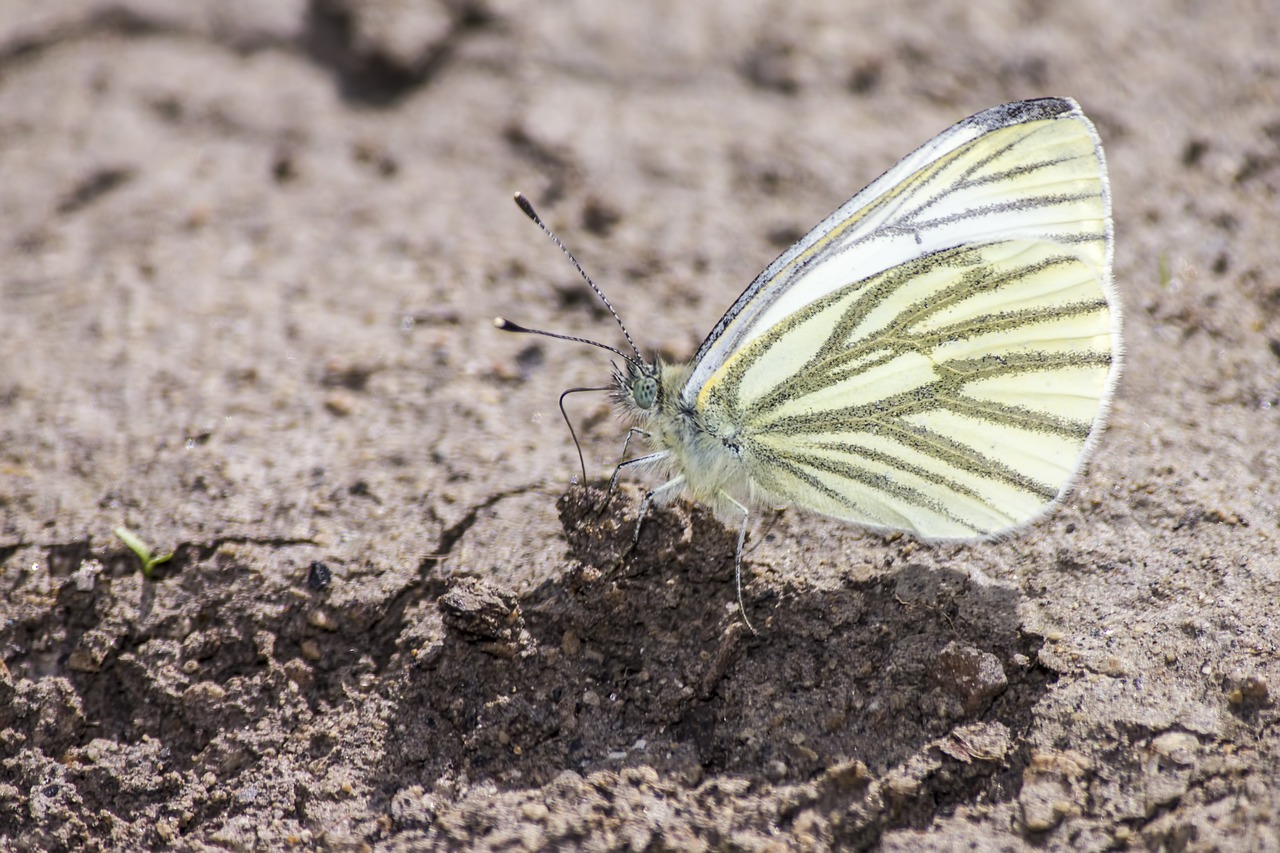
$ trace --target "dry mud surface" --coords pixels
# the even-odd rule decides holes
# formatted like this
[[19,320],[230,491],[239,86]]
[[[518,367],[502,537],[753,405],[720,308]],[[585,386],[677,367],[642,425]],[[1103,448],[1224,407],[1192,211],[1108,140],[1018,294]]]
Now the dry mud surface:
[[[1280,527],[1280,13],[1268,2],[654,2],[120,0],[115,3],[1,1],[0,25],[0,849],[1001,849],[1280,849]],[[934,547],[792,512],[758,511],[747,548],[744,597],[758,637],[736,617],[732,530],[684,503],[654,515],[629,556],[638,484],[597,515],[555,403],[561,389],[608,379],[605,353],[495,332],[491,316],[616,342],[616,331],[561,257],[509,201],[522,188],[611,294],[644,349],[685,359],[743,286],[782,248],[900,156],[961,117],[1003,101],[1053,94],[1077,97],[1105,139],[1115,198],[1116,272],[1126,309],[1127,364],[1108,434],[1069,502],[1006,542]],[[601,395],[570,398],[593,483],[618,456],[622,432]],[[123,525],[172,558],[147,574],[112,530]]]

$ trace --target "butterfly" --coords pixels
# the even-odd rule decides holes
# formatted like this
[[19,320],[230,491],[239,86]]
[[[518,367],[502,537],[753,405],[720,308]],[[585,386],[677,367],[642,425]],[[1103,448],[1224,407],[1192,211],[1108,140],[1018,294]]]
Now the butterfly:
[[585,339],[534,330],[498,318],[498,328],[593,344],[620,356],[610,389],[613,395],[623,412],[651,451],[620,463],[609,486],[625,468],[652,469],[666,478],[646,494],[639,513],[683,495],[741,519],[735,563],[741,608],[741,553],[752,504],[788,504],[871,528],[909,532],[926,541],[998,537],[1036,519],[1062,500],[1098,442],[1116,385],[1122,356],[1120,299],[1112,281],[1113,232],[1107,172],[1099,135],[1071,99],[1045,98],[1005,104],[970,116],[927,142],[850,199],[766,267],[719,320],[688,363],[644,359],[608,300],[521,194],[516,203],[561,247],[619,324],[631,353]]

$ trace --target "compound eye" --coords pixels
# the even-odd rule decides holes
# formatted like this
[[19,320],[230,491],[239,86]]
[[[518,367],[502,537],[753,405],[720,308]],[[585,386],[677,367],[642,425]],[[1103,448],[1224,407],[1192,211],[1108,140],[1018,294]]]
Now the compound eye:
[[643,376],[635,381],[632,386],[632,397],[636,405],[641,409],[648,410],[655,404],[658,391],[657,381],[653,377]]

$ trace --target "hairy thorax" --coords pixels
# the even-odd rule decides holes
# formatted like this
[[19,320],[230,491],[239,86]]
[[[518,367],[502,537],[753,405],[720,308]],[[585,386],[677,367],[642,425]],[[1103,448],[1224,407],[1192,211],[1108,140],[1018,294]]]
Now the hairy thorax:
[[[733,500],[745,505],[752,500],[750,484],[739,445],[733,440],[734,428],[711,413],[700,411],[693,405],[684,401],[681,394],[692,368],[689,364],[670,365],[659,362],[655,367],[660,390],[656,406],[643,411],[632,405],[628,407],[640,427],[648,433],[648,442],[654,452],[665,455],[655,462],[655,468],[670,479],[684,477],[684,491],[697,501],[712,506],[719,514],[735,510]],[[662,496],[669,500],[679,492],[673,491]]]

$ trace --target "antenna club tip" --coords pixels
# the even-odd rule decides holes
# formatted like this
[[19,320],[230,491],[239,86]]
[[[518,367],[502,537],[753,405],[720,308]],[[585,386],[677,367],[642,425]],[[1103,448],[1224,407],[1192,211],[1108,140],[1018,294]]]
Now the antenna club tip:
[[518,191],[514,193],[513,198],[518,207],[531,219],[537,222],[539,220],[531,202],[522,192]]
[[498,330],[510,332],[527,332],[525,328],[501,317],[494,317],[493,324]]

